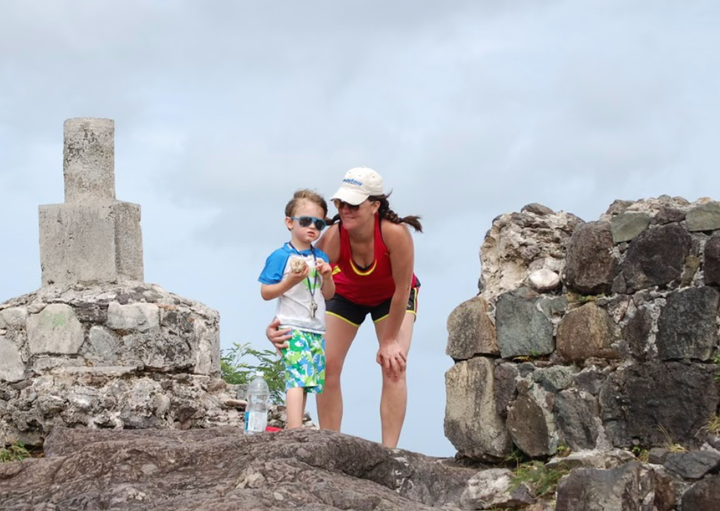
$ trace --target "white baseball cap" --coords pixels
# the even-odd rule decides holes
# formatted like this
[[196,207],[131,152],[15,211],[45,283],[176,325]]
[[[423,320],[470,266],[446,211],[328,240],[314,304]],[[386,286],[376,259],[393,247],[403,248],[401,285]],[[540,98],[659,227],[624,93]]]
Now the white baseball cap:
[[356,167],[347,171],[340,187],[336,193],[332,196],[331,200],[340,200],[351,205],[359,205],[370,196],[377,196],[384,195],[383,186],[383,179],[375,170],[365,167]]

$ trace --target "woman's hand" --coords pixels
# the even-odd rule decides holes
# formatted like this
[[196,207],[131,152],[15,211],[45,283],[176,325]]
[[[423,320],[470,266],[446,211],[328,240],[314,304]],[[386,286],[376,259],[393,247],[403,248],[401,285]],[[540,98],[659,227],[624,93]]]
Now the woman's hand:
[[274,346],[278,353],[282,354],[280,350],[288,347],[288,341],[291,337],[292,328],[279,329],[280,325],[280,320],[275,317],[266,329],[266,337]]
[[398,342],[395,340],[387,343],[381,346],[377,353],[376,360],[383,368],[383,370],[387,370],[392,377],[397,378],[405,371],[407,362],[406,356],[402,348]]

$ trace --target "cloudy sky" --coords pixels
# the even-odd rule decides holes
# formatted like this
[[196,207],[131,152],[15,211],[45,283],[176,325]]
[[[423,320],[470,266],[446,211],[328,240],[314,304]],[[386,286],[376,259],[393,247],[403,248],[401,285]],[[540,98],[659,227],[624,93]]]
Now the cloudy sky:
[[[349,167],[368,165],[382,173],[398,214],[422,214],[426,233],[416,236],[416,272],[421,279],[420,312],[409,363],[409,408],[400,448],[446,457],[456,451],[443,435],[444,373],[453,363],[445,354],[447,316],[459,304],[475,295],[480,272],[479,247],[494,217],[534,201],[594,221],[614,199],[636,199],[667,194],[694,200],[708,195],[718,199],[720,148],[720,4],[715,0],[556,0],[368,0],[278,1],[274,2],[162,0],[1,0],[0,19],[0,302],[34,290],[40,286],[37,205],[63,202],[62,124],[69,117],[107,117],[116,122],[116,182],[118,199],[141,204],[146,280],[220,311],[222,347],[241,341],[267,348],[263,332],[275,304],[261,301],[257,277],[268,254],[288,238],[283,223],[283,206],[295,189],[308,186],[330,196]],[[379,369],[373,360],[377,344],[368,322],[354,343],[345,368],[346,432],[379,441]]]

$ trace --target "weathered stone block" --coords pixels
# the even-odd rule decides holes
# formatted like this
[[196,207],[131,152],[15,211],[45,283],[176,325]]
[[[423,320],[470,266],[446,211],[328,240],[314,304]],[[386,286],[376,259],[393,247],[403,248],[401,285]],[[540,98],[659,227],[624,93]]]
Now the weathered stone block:
[[668,453],[663,465],[668,470],[686,479],[699,479],[709,473],[716,473],[720,468],[720,453],[711,451],[691,451],[693,452],[675,453]]
[[158,330],[160,323],[159,309],[156,304],[140,303],[135,303],[122,305],[117,302],[111,302],[108,306],[108,311],[107,326],[112,329],[130,332],[147,332],[151,330]]
[[88,341],[83,348],[83,357],[95,366],[116,366],[122,354],[120,351],[121,344],[118,336],[103,326],[94,325],[90,328],[88,336]]
[[524,508],[534,502],[534,498],[529,493],[525,485],[512,485],[512,478],[513,474],[511,470],[498,468],[480,471],[468,481],[466,490],[461,494],[460,503],[463,509],[479,509],[500,508],[505,509]]
[[131,280],[143,281],[142,242],[139,224],[140,214],[138,205],[122,202],[88,203],[86,204],[45,205],[39,207],[40,225],[40,247],[43,285],[53,285],[68,286],[76,283],[119,282]]
[[50,353],[59,354],[77,354],[84,340],[83,327],[76,317],[72,308],[65,304],[50,304],[37,314],[32,314],[28,317],[27,324],[28,344],[32,354]]
[[579,362],[591,357],[610,358],[617,358],[617,353],[613,350],[611,345],[616,338],[615,326],[612,320],[605,310],[591,302],[567,313],[558,326],[557,337],[557,352],[565,362]]
[[21,354],[16,344],[3,335],[0,335],[0,381],[14,382],[24,379],[25,365],[22,360]]
[[658,332],[656,338],[659,357],[663,360],[681,359],[686,358],[690,359],[709,360],[717,343],[717,316],[720,303],[720,293],[710,287],[701,287],[676,291],[668,295],[667,302],[663,308],[658,320]]
[[686,217],[687,227],[691,232],[704,231],[710,231],[720,229],[720,202],[710,202],[695,207],[688,211]]
[[553,329],[552,324],[548,319],[536,306],[536,300],[522,297],[515,293],[503,293],[496,302],[496,320],[497,336],[501,357],[506,358],[517,356],[534,356],[552,353],[553,349]]
[[654,286],[662,286],[680,278],[684,265],[685,259],[689,254],[691,243],[691,238],[689,234],[680,224],[668,224],[644,231],[630,245],[623,266],[622,272],[628,292],[632,292]]
[[64,163],[65,203],[80,203],[88,201],[107,200],[115,200],[114,153],[114,121],[110,119],[88,118],[74,118],[64,121]]
[[448,340],[446,354],[456,360],[468,359],[477,354],[494,355],[499,354],[495,328],[488,316],[488,305],[483,297],[475,297],[460,304],[450,315],[447,322]]
[[531,457],[536,457],[550,455],[555,449],[551,446],[550,429],[541,406],[525,391],[521,391],[519,395],[508,410],[507,426],[514,444],[527,455]]
[[625,213],[613,217],[611,221],[611,229],[613,240],[615,244],[632,240],[641,233],[647,229],[650,223],[650,216],[644,213]]
[[647,497],[654,489],[654,479],[650,473],[642,468],[641,464],[637,462],[630,462],[623,466],[610,470],[604,470],[580,468],[573,471],[559,482],[557,494],[556,511],[639,511],[646,509],[643,505]]
[[627,341],[632,356],[642,362],[648,360],[648,340],[652,330],[652,317],[649,310],[645,307],[639,307],[629,319],[623,328],[622,333],[623,338]]
[[682,496],[682,511],[707,511],[717,509],[720,502],[720,475],[717,475],[703,479],[692,485]]
[[505,457],[510,451],[510,438],[503,422],[496,410],[494,391],[493,362],[485,357],[476,357],[469,360],[456,363],[445,375],[447,396],[444,425],[445,435],[462,455],[472,458],[496,461]]
[[613,243],[613,238],[609,224],[602,222],[590,222],[576,227],[568,245],[564,281],[569,288],[579,293],[586,294],[606,293],[610,291],[614,279],[617,273],[617,263],[612,255]]
[[4,328],[9,327],[17,329],[25,329],[28,315],[27,309],[23,307],[12,307],[0,311],[0,327]]
[[720,399],[718,387],[714,380],[717,369],[713,364],[668,362],[632,365],[617,371],[609,376],[600,394],[601,416],[608,438],[617,447],[631,447],[635,441],[644,446],[663,446],[669,443],[679,443],[688,447],[696,446],[701,442],[698,433],[706,424],[709,417],[716,413]]
[[494,384],[496,407],[498,413],[504,420],[507,416],[508,407],[515,398],[517,394],[516,383],[519,373],[516,364],[510,363],[502,363],[494,367]]
[[704,254],[704,261],[703,265],[704,273],[704,283],[708,285],[720,285],[720,233],[716,233],[705,243]]
[[558,287],[562,283],[558,274],[546,268],[542,268],[531,273],[528,277],[528,281],[532,288],[541,293],[550,291]]
[[583,395],[575,390],[562,391],[556,396],[555,411],[557,422],[566,444],[574,450],[595,449],[599,431],[598,427],[599,407],[596,399],[591,396]]

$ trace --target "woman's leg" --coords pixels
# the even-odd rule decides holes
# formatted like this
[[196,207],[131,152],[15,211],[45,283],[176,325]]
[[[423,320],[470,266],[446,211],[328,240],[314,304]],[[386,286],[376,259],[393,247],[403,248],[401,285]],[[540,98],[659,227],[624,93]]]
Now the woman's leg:
[[[405,417],[407,400],[406,370],[399,374],[393,374],[383,368],[382,378],[383,382],[380,408],[382,429],[382,445],[393,448],[397,446]],[[411,343],[415,316],[411,313],[406,313],[398,335],[398,340],[407,358]],[[382,319],[375,324],[377,336],[380,338],[387,319]]]
[[326,320],[325,344],[326,350],[326,363],[325,386],[323,392],[317,395],[318,418],[322,429],[340,431],[343,412],[343,406],[341,388],[341,373],[347,353],[357,332],[358,327],[336,316],[328,314]]

